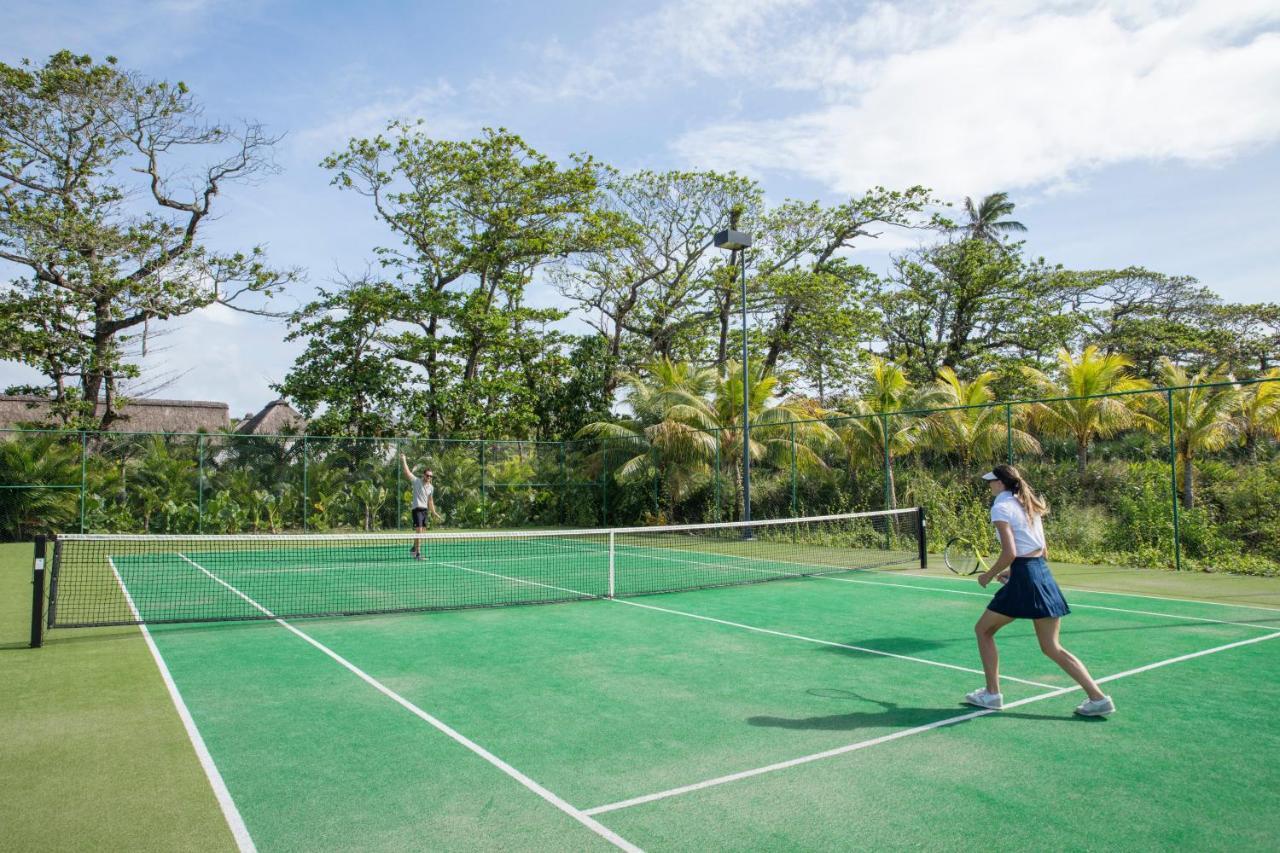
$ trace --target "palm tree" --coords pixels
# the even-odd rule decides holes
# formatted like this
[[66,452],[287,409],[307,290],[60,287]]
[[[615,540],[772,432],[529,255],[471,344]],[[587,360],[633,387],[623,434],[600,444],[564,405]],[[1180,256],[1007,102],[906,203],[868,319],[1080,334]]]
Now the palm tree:
[[1039,454],[1041,448],[1039,442],[1029,434],[1006,424],[1005,413],[1001,407],[988,405],[995,398],[990,386],[996,377],[994,372],[988,371],[969,381],[960,379],[950,367],[942,367],[933,386],[934,401],[942,410],[934,412],[926,421],[927,441],[935,449],[955,455],[961,468],[967,470],[976,459],[993,461],[1001,456],[1010,442],[1015,452]]
[[603,445],[591,458],[591,464],[598,468],[608,468],[610,459],[620,451],[626,458],[613,472],[614,479],[621,484],[637,484],[660,478],[666,493],[668,519],[673,516],[676,505],[701,477],[711,475],[709,460],[714,458],[716,448],[713,436],[672,416],[672,412],[698,411],[718,380],[714,369],[696,368],[688,363],[663,358],[643,366],[641,373],[623,373],[620,380],[627,389],[626,400],[635,417],[615,422],[602,421],[585,425],[574,437],[599,440]]
[[[679,493],[707,473],[718,451],[720,459],[731,464],[739,518],[743,517],[742,415],[743,389],[740,367],[729,362],[724,379],[686,364],[659,362],[646,366],[644,375],[627,375],[628,399],[638,417],[628,421],[590,423],[577,436],[626,442],[631,457],[614,473],[619,482],[637,481],[660,473],[669,485],[668,497],[672,508]],[[778,386],[778,377],[757,367],[752,378],[748,403],[751,430],[750,459],[780,465],[789,464],[794,451],[798,468],[826,467],[816,449],[837,437],[826,423],[806,418],[810,413],[804,400],[785,400],[769,406]],[[708,389],[708,376],[714,381]],[[795,442],[791,439],[793,421]]]
[[1033,403],[1030,410],[1031,417],[1047,434],[1068,436],[1075,439],[1078,471],[1081,476],[1085,474],[1090,446],[1095,439],[1109,437],[1146,419],[1136,411],[1128,397],[1102,396],[1147,388],[1151,384],[1130,374],[1132,363],[1127,357],[1116,353],[1102,354],[1096,346],[1087,346],[1076,359],[1065,347],[1058,352],[1057,380],[1034,368],[1026,367],[1023,372],[1045,396],[1073,398],[1052,403]]
[[897,509],[894,460],[913,452],[920,446],[925,435],[925,422],[923,418],[899,414],[902,410],[928,406],[928,392],[918,394],[898,362],[872,355],[869,382],[865,395],[854,404],[852,413],[855,417],[843,422],[837,430],[851,468],[857,465],[884,466],[888,479],[886,491],[890,509]]
[[[1171,392],[1173,437],[1177,461],[1181,468],[1183,505],[1189,508],[1194,506],[1194,459],[1202,453],[1218,451],[1226,447],[1238,431],[1238,423],[1231,417],[1238,404],[1239,393],[1230,385],[1218,384],[1225,380],[1217,370],[1202,369],[1192,376],[1182,367],[1164,357],[1159,365],[1159,379],[1164,386],[1179,389]],[[1170,425],[1170,399],[1163,396],[1149,404],[1154,408],[1152,424],[1166,434]]]
[[1000,235],[1012,232],[1025,232],[1027,227],[1018,221],[1000,218],[1011,214],[1017,205],[1009,201],[1007,192],[997,192],[984,197],[976,206],[970,197],[965,198],[964,207],[970,221],[956,230],[965,231],[968,238],[998,243]]
[[1257,461],[1259,439],[1270,437],[1280,439],[1280,368],[1273,368],[1258,378],[1264,380],[1242,387],[1238,396],[1236,414],[1237,429],[1241,437],[1250,461]]

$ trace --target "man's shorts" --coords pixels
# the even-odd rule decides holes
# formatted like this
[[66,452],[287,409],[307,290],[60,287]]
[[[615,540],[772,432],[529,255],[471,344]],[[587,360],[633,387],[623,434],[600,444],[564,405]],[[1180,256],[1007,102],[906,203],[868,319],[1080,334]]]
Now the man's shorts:
[[412,509],[412,523],[415,528],[427,526],[428,510],[427,508],[416,507]]

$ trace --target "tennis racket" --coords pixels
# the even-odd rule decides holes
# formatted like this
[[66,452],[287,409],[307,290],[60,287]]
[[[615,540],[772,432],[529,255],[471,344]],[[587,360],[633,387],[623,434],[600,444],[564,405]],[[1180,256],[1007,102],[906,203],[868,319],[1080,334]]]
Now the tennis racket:
[[988,566],[985,557],[980,551],[975,543],[962,537],[954,537],[947,544],[944,551],[944,561],[949,570],[959,575],[973,575],[987,570]]

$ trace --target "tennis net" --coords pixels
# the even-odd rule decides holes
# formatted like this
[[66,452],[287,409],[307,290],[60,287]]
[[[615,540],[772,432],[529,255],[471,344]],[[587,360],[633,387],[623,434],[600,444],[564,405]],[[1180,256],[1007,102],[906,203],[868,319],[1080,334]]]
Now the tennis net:
[[[860,569],[919,565],[924,561],[923,514],[917,507],[901,510],[792,519],[636,528],[408,534],[208,535],[63,535],[55,538],[45,621],[48,628],[351,615],[539,603],[640,595],[775,580]],[[416,541],[422,558],[412,553]]]

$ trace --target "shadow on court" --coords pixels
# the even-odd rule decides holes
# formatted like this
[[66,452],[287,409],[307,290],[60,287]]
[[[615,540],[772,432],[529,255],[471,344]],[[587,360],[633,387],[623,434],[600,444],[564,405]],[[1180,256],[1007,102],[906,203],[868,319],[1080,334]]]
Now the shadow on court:
[[[839,731],[850,731],[862,729],[908,729],[983,710],[960,702],[957,708],[927,708],[900,706],[895,703],[867,698],[851,691],[832,689],[810,689],[807,694],[828,698],[850,699],[879,706],[879,710],[853,711],[848,713],[798,718],[788,718],[762,715],[746,718],[751,726],[798,730]],[[1057,722],[1094,723],[1106,721],[1101,717],[1088,718],[1069,713],[1036,713],[1013,711],[1000,711],[986,716]],[[962,720],[952,725],[960,725],[971,720]]]

